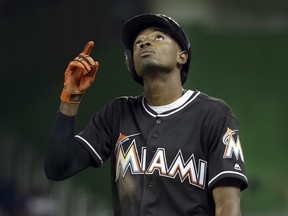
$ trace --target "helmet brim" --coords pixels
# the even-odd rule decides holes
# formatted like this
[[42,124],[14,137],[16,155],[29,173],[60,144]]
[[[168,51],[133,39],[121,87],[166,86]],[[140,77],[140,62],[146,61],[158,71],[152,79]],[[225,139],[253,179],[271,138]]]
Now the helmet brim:
[[175,28],[164,18],[160,15],[154,14],[142,14],[144,15],[139,15],[132,18],[127,21],[124,25],[122,29],[122,41],[126,49],[130,49],[133,47],[134,41],[139,32],[149,27],[157,27],[161,28],[166,31],[173,37],[175,37],[174,34]]

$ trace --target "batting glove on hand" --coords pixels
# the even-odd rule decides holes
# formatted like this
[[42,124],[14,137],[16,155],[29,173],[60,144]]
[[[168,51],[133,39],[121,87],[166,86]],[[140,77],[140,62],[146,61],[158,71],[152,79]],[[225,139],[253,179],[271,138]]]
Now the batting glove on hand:
[[65,72],[64,83],[64,87],[61,94],[60,98],[62,102],[74,104],[79,104],[84,93],[90,87],[94,80],[99,66],[99,62],[95,61],[89,56],[91,52],[94,45],[94,41],[89,41],[86,45],[83,51],[74,60],[70,62]]

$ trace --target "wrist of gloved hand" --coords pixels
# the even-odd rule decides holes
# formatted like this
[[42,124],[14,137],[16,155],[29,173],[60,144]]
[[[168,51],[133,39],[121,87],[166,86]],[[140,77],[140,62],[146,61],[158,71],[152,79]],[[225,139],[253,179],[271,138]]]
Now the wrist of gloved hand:
[[74,93],[67,91],[64,87],[60,96],[60,100],[63,102],[73,104],[78,104],[80,103],[84,93],[85,92],[81,93]]

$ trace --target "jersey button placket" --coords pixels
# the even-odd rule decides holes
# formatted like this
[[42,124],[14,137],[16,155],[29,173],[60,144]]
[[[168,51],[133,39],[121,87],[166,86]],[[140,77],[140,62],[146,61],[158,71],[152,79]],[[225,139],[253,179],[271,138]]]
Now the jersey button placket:
[[[156,139],[159,138],[159,132],[157,130],[153,130],[155,131],[152,133],[152,136],[157,143]],[[158,126],[158,125],[162,123],[162,120],[158,118],[155,120],[155,124],[157,125],[153,126],[157,128]],[[153,156],[156,152],[156,148],[154,145],[152,148],[151,146],[151,151],[153,154]]]
[[153,182],[149,181],[151,182],[148,182],[148,188],[150,188],[151,189],[153,185]]
[[[157,139],[159,137],[159,133],[156,131],[152,133],[152,137],[155,139]],[[151,147],[151,151],[153,154],[153,156],[156,152],[156,147],[154,146]]]
[[159,136],[159,134],[156,130],[155,133],[154,131],[152,135],[153,137],[154,138],[158,138]]
[[[143,192],[143,197],[147,197],[142,200],[146,200],[143,204],[142,206],[143,212],[141,215],[146,216],[152,216],[152,213],[149,207],[151,204],[151,199],[155,199],[156,194],[155,190],[158,187],[154,184],[157,183],[153,180],[154,176],[150,174],[146,174],[145,176],[144,174],[144,185],[145,189]],[[146,160],[150,162],[157,151],[159,143],[160,134],[158,129],[160,129],[159,126],[162,122],[162,120],[158,118],[154,119],[154,125],[152,125],[149,129],[149,136],[147,144],[147,147],[149,150],[151,152],[146,154],[150,157]]]
[[162,122],[162,120],[160,119],[156,119],[156,124],[161,124]]

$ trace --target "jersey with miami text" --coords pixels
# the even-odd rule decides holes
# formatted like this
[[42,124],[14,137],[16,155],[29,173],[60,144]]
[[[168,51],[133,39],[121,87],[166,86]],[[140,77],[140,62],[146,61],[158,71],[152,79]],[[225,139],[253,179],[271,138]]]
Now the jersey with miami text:
[[143,95],[135,97],[120,97],[110,102],[94,115],[88,125],[76,138],[90,153],[95,161],[94,166],[99,166],[111,157],[112,187],[114,210],[116,216],[155,215],[173,216],[177,215],[206,216],[214,215],[214,204],[211,190],[218,181],[224,178],[234,178],[240,181],[244,190],[247,186],[247,179],[245,175],[245,166],[243,152],[240,141],[239,125],[226,103],[219,99],[214,98],[198,91],[188,90],[184,95],[186,99],[173,108],[161,113],[157,113],[147,104]]

